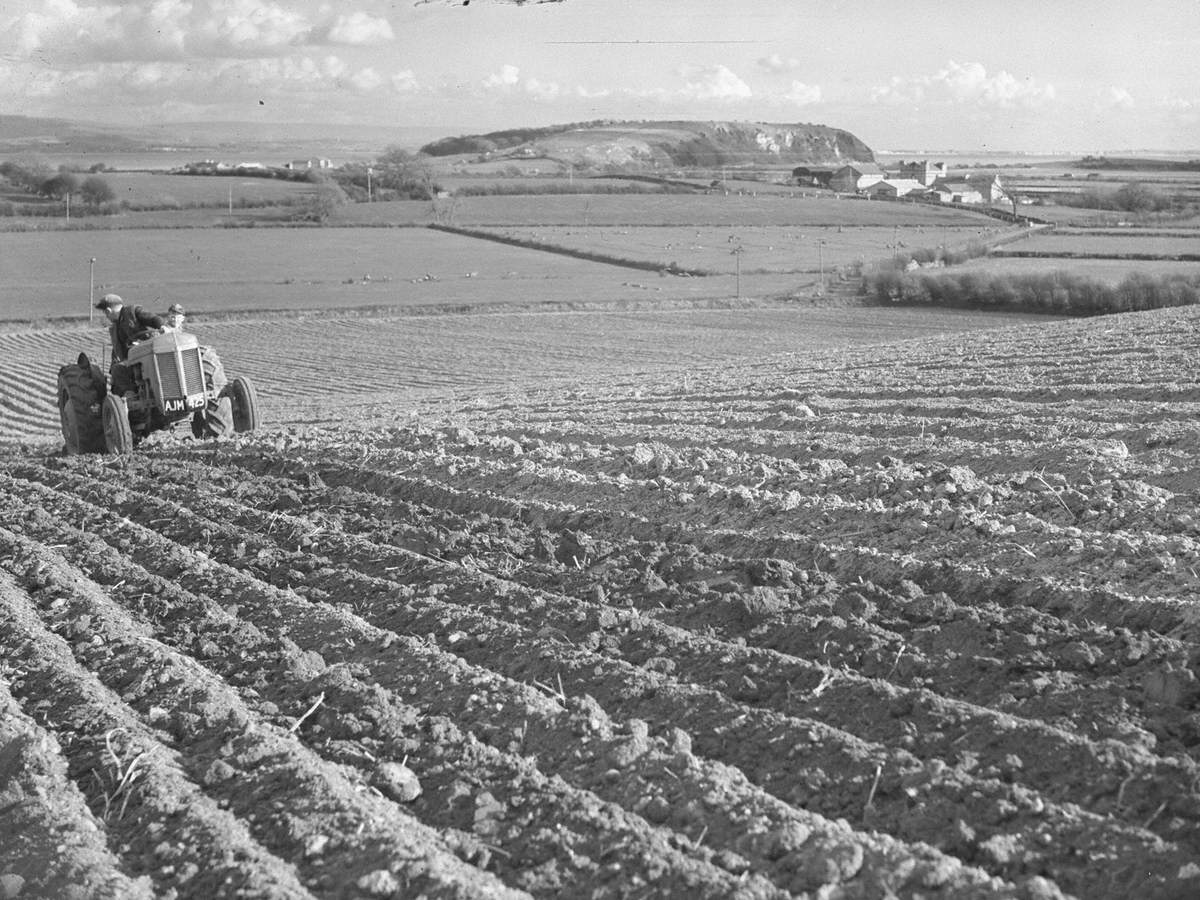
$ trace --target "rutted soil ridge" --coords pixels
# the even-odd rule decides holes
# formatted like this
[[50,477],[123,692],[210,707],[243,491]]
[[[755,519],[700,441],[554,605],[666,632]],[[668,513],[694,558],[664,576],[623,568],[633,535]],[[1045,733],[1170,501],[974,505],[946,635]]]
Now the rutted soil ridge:
[[[1200,347],[1198,317],[1190,309],[786,359],[655,382],[620,376],[592,386],[386,411],[330,427],[292,425],[213,445],[164,434],[127,460],[58,457],[52,445],[8,449],[0,473],[0,736],[0,832],[22,838],[0,847],[0,877],[38,897],[77,883],[88,896],[985,897],[1185,898],[1200,890],[1199,524],[1195,511],[1198,386],[1184,365]],[[52,839],[67,848],[35,867],[27,861]]]

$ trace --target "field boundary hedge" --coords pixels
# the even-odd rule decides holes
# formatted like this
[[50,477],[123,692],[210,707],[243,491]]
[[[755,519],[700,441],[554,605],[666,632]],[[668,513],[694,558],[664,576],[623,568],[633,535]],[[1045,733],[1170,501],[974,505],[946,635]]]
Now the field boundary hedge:
[[709,270],[683,268],[673,263],[665,264],[621,257],[569,248],[554,244],[534,240],[511,237],[481,230],[440,224],[428,224],[429,229],[458,235],[486,240],[521,248],[553,253],[587,261],[597,262],[645,271],[657,272],[688,277],[705,277],[717,274]]
[[1171,254],[1167,253],[1106,253],[1079,251],[1006,250],[999,250],[991,255],[1006,258],[1048,258],[1126,260],[1131,261],[1176,261],[1193,262],[1200,261],[1200,253]]
[[939,306],[990,311],[1015,311],[1072,316],[1087,316],[1200,304],[1200,275],[1154,275],[1132,272],[1116,286],[1064,270],[1041,273],[999,273],[975,271],[942,271],[937,272],[883,270],[863,279],[863,293],[867,300],[883,305]]

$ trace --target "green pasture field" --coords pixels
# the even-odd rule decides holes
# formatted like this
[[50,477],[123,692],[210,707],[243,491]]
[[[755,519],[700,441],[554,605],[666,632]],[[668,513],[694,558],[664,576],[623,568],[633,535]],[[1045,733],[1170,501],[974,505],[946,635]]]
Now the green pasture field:
[[0,320],[32,321],[62,316],[76,317],[89,315],[89,259],[95,258],[95,295],[115,291],[130,301],[161,311],[174,301],[201,317],[223,312],[329,308],[440,306],[471,308],[501,304],[580,304],[684,300],[724,300],[737,297],[773,296],[812,288],[815,277],[781,275],[699,278],[670,277],[421,228],[265,228],[257,229],[148,229],[6,233],[0,258]]
[[950,272],[977,271],[998,274],[1024,275],[1063,271],[1109,284],[1116,285],[1133,272],[1156,276],[1179,274],[1200,277],[1200,263],[1165,260],[1077,259],[1047,258],[1007,258],[994,256],[976,259],[944,271]]
[[135,206],[183,206],[228,204],[231,196],[235,207],[240,203],[287,203],[312,193],[315,187],[308,183],[256,177],[175,175],[146,172],[117,172],[101,174],[113,189],[117,201],[126,201]]
[[739,269],[744,274],[764,272],[787,273],[810,273],[873,262],[920,248],[960,247],[972,240],[982,240],[1020,230],[996,220],[981,217],[971,227],[916,224],[889,228],[876,226],[848,227],[789,227],[748,225],[720,228],[709,226],[653,226],[488,228],[483,230],[508,238],[557,246],[580,252],[593,253],[691,270],[733,274]]
[[1098,254],[1118,258],[1127,254],[1152,254],[1166,256],[1185,254],[1200,254],[1200,233],[1193,237],[1168,236],[1129,228],[1128,232],[1120,235],[1076,233],[1066,235],[1047,231],[1033,234],[1027,240],[997,249],[997,255],[1002,255],[1006,252],[1029,252],[1075,254]]
[[997,222],[979,213],[931,205],[845,199],[838,200],[831,195],[809,196],[763,193],[758,196],[731,194],[647,194],[593,194],[451,197],[434,201],[408,201],[352,205],[339,209],[335,220],[349,224],[389,224],[413,221],[414,210],[449,224],[461,226],[616,226],[620,225],[733,226],[877,226],[886,228],[920,226],[989,227]]
[[1075,227],[1093,227],[1116,226],[1129,220],[1129,215],[1111,210],[1101,210],[1048,203],[1044,205],[1018,205],[1018,214],[1053,224]]

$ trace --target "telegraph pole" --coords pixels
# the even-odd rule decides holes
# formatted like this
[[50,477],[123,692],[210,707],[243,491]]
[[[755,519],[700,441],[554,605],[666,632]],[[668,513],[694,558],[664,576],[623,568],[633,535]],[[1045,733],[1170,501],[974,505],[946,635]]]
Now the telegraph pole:
[[824,293],[823,259],[823,248],[825,241],[823,240],[818,240],[819,281],[818,290],[818,295],[823,297]]
[[372,202],[372,169],[369,165],[367,168],[367,182],[368,198],[368,202]]
[[93,324],[94,308],[94,268],[96,261],[96,257],[91,257],[89,264],[89,326]]

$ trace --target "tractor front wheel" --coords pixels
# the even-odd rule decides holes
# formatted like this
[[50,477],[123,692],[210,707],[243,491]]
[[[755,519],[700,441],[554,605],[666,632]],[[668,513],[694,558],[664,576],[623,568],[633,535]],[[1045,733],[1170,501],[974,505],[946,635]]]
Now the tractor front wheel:
[[221,395],[231,399],[234,431],[238,433],[256,430],[261,424],[260,420],[256,390],[250,379],[243,376],[239,376],[228,383]]
[[105,449],[108,453],[116,455],[128,455],[133,452],[134,442],[128,414],[128,409],[124,398],[109,393],[105,398],[102,405],[102,417]]

